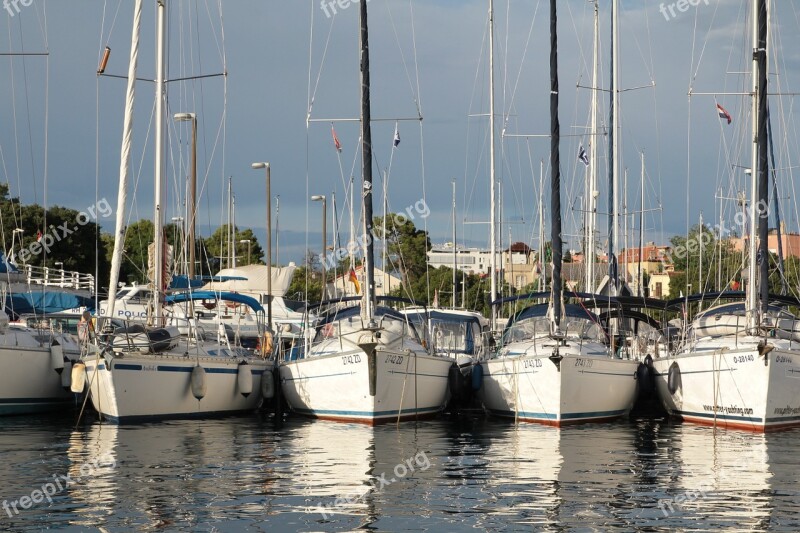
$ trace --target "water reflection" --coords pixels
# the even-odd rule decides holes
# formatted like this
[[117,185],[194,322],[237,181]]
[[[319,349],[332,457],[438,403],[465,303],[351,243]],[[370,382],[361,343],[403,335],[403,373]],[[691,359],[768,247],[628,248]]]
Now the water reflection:
[[[11,517],[2,514],[2,529],[27,532],[57,527],[69,531],[223,531],[472,530],[652,529],[679,530],[702,528],[794,531],[800,529],[800,494],[796,482],[800,466],[796,450],[797,432],[755,435],[646,419],[560,429],[476,417],[372,427],[290,418],[280,429],[268,418],[248,417],[209,421],[187,421],[124,427],[91,423],[74,430],[71,420],[55,417],[0,421],[0,480],[3,500],[16,501],[59,475],[82,479],[45,501]],[[89,473],[81,468],[103,458]]]

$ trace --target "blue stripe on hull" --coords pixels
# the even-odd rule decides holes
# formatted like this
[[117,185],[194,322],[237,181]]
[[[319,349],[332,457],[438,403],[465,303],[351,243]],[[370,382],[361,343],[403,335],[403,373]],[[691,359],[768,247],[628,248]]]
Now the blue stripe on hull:
[[[712,413],[701,413],[695,412],[674,410],[673,413],[678,416],[685,416],[708,419],[712,421],[716,418],[718,420],[726,420],[763,425],[764,421],[761,417],[751,417],[723,414],[717,413],[716,416]],[[796,419],[800,420],[800,417],[791,417]]]
[[72,398],[11,398],[7,399],[0,399],[0,416],[29,414],[68,409],[74,406],[74,402]]
[[175,413],[160,415],[137,415],[120,417],[116,417],[108,415],[100,415],[102,419],[106,420],[115,424],[130,424],[150,422],[165,420],[183,420],[202,419],[223,418],[252,413],[258,409],[254,408],[252,409],[225,411],[203,412],[181,413]]

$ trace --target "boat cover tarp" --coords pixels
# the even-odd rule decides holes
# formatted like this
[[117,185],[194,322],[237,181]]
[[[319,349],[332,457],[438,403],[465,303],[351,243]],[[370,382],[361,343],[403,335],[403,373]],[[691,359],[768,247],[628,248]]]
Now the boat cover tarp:
[[58,291],[32,291],[23,293],[9,293],[6,297],[6,311],[17,315],[28,314],[55,313],[70,309],[74,309],[82,307],[94,308],[94,300],[89,297],[76,294]]
[[[220,291],[230,291],[266,294],[267,290],[267,265],[246,265],[239,267],[221,270],[217,275],[218,278],[229,278],[224,281],[213,280],[202,287],[207,290]],[[287,292],[297,265],[291,264],[284,267],[272,267],[272,297],[283,297]]]

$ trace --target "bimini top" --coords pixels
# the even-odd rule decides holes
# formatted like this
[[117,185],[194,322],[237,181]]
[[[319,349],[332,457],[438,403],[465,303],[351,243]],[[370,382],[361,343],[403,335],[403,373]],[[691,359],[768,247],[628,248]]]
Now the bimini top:
[[[357,305],[334,311],[331,311],[328,315],[321,319],[317,325],[318,327],[327,324],[354,317],[360,317],[361,309],[361,305]],[[375,316],[390,316],[406,322],[406,318],[404,315],[393,309],[388,307],[378,306],[375,310]]]
[[[527,319],[541,317],[546,317],[549,308],[549,304],[537,304],[526,308],[510,318],[506,327],[508,328],[516,322]],[[598,318],[595,314],[580,306],[573,304],[566,304],[563,309],[566,317],[571,318],[575,318],[587,320],[599,324],[600,322]]]
[[[440,322],[455,323],[472,323],[482,327],[486,323],[486,319],[470,312],[441,310],[431,310],[427,312],[427,316],[432,320]],[[426,311],[421,309],[411,311],[407,311],[403,314],[416,321],[424,321],[426,317]]]
[[231,292],[203,291],[194,291],[170,295],[165,298],[165,303],[169,304],[180,303],[188,301],[205,300],[217,300],[230,301],[246,305],[256,312],[264,312],[262,305],[254,298],[242,294]]

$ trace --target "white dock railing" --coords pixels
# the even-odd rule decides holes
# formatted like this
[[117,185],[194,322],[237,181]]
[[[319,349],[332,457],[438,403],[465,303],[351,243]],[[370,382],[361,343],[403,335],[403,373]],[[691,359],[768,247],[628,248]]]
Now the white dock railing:
[[53,268],[28,265],[24,265],[21,270],[24,273],[27,283],[33,285],[41,285],[79,290],[95,291],[95,279],[94,275]]

